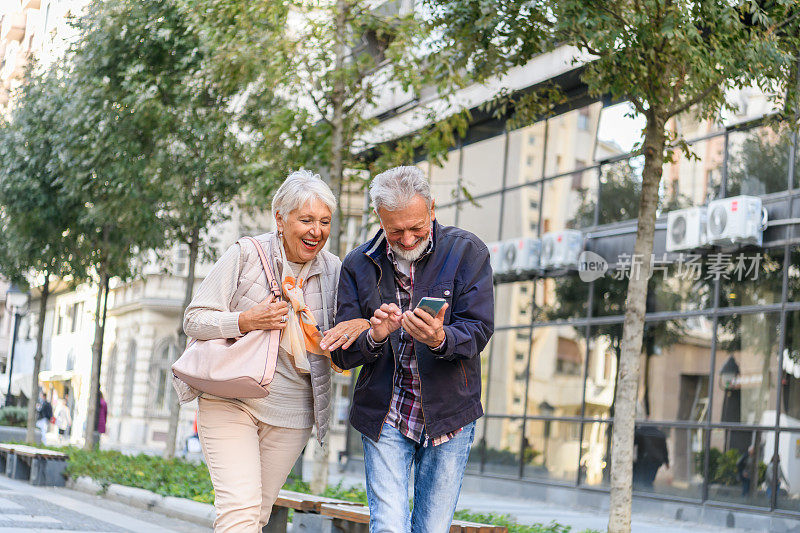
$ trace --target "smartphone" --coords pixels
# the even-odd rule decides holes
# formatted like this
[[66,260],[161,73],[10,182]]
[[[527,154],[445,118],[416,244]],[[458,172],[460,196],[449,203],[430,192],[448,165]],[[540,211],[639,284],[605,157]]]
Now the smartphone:
[[442,298],[428,297],[423,297],[416,307],[423,310],[432,316],[436,316],[442,308],[446,302],[446,300]]

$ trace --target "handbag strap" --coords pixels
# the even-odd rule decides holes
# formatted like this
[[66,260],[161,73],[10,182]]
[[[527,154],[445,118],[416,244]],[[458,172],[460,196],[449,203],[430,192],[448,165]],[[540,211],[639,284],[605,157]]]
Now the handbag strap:
[[252,242],[256,249],[259,255],[261,263],[266,275],[270,290],[277,299],[280,299],[281,295],[280,288],[274,276],[262,246],[254,237],[246,236],[241,239],[244,240],[248,240]]

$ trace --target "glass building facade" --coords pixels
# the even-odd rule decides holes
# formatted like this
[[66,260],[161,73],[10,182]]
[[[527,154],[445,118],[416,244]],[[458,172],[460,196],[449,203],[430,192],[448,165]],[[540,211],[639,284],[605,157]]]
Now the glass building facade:
[[[690,140],[687,151],[677,150],[663,173],[655,247],[657,258],[664,252],[666,211],[705,204],[714,199],[744,194],[761,196],[771,217],[763,247],[722,251],[734,258],[746,252],[747,269],[733,261],[719,268],[719,249],[706,250],[687,267],[683,256],[663,255],[651,278],[642,355],[636,436],[635,495],[800,515],[800,244],[793,221],[800,206],[795,200],[797,176],[797,138],[788,129],[763,118],[754,120],[745,114],[716,122],[674,121],[670,126]],[[608,274],[593,282],[582,282],[575,272],[551,277],[527,276],[495,283],[495,334],[482,355],[484,416],[478,423],[468,473],[599,491],[609,487],[611,430],[627,281]],[[441,166],[418,162],[430,177],[440,223],[459,225],[488,242],[537,236],[565,228],[583,230],[587,247],[608,258],[633,250],[643,160],[631,153],[642,125],[623,104],[608,106],[596,102],[515,130],[497,119],[474,125]],[[776,455],[782,476],[773,474]]]

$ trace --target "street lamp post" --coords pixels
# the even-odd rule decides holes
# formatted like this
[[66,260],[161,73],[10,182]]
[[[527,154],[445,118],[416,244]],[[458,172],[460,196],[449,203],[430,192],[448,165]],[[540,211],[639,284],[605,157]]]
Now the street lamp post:
[[9,288],[6,294],[6,307],[14,313],[14,323],[9,357],[8,374],[8,385],[4,405],[8,406],[10,401],[14,358],[19,325],[22,317],[27,313],[28,301],[28,294],[20,291],[13,283]]

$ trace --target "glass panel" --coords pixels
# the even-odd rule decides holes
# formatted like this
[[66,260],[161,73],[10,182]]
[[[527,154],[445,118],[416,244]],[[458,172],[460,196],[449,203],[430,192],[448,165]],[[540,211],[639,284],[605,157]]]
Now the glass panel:
[[532,360],[528,377],[528,414],[550,416],[580,416],[583,385],[584,364],[586,355],[586,340],[583,334],[586,328],[569,326],[548,326],[533,329]]
[[[605,224],[633,219],[637,217],[640,198],[643,162],[643,157],[636,157],[601,166],[600,173],[599,224]],[[584,203],[578,213],[586,211]]]
[[576,480],[580,447],[580,423],[544,420],[527,420],[526,425],[524,444],[524,454],[523,477],[528,478],[547,479],[563,481],[574,483]]
[[764,456],[766,450],[771,457],[774,443],[774,433],[726,429],[714,429],[711,433],[711,445],[709,451],[709,474],[708,488],[710,500],[737,503],[756,506],[770,506],[763,484],[766,467]]
[[777,351],[780,321],[778,313],[758,313],[754,314],[737,314],[719,317],[718,340],[716,358],[716,374],[715,378],[717,390],[722,392],[716,394],[713,409],[713,421],[741,423],[752,425],[774,425],[775,419],[777,364]]
[[545,176],[551,176],[587,166],[592,160],[595,153],[595,134],[602,105],[600,102],[559,115],[548,120],[548,139],[546,149],[546,165]]
[[634,436],[635,453],[633,467],[633,490],[642,493],[653,493],[684,498],[701,498],[702,492],[703,453],[702,440],[704,431],[702,429],[668,428],[651,425],[638,424],[635,429]]
[[788,427],[800,427],[800,311],[787,312],[785,346],[782,356],[782,378],[781,382],[782,386],[781,417],[780,418],[781,426]]
[[436,203],[443,206],[456,200],[457,196],[459,169],[459,149],[454,149],[447,153],[440,163],[440,165],[434,164],[430,164],[429,176],[431,187],[431,192]]
[[480,472],[481,462],[483,454],[483,447],[485,443],[484,436],[485,424],[485,420],[481,419],[476,421],[475,428],[475,437],[470,451],[466,468],[466,472],[469,473],[476,474]]
[[458,226],[473,233],[485,242],[491,242],[496,241],[499,233],[500,207],[501,194],[496,194],[491,196],[478,199],[473,202],[464,202],[460,204],[460,210],[458,218]]
[[507,187],[522,183],[530,182],[542,178],[542,161],[544,145],[545,122],[541,121],[526,127],[512,131],[509,135],[508,158],[508,167],[506,179]]
[[[727,254],[713,254],[708,258],[710,266],[712,261],[727,266],[726,276],[721,278],[721,297],[720,304],[724,306],[765,305],[780,303],[781,299],[784,253],[782,248],[771,250],[757,250]],[[711,285],[713,281],[706,282]]]
[[481,353],[481,401],[485,412],[489,412],[488,399],[487,393],[489,389],[490,365],[492,360],[491,356],[493,352],[495,339],[498,335],[493,335],[488,344]]
[[632,151],[643,139],[642,133],[645,126],[645,117],[637,113],[628,101],[601,109],[597,135],[598,140],[596,149],[595,160],[600,161]]
[[704,270],[703,258],[698,255],[680,254],[672,264],[660,263],[657,256],[649,286],[651,296],[648,302],[648,312],[680,311],[697,310],[713,307],[713,280],[703,280]]
[[[788,270],[788,290],[787,297],[788,301],[793,302],[800,301],[800,247],[790,248],[791,252],[790,262]],[[795,236],[799,233],[795,232]]]
[[700,206],[719,196],[724,155],[724,135],[693,143],[689,146],[690,156],[679,149],[673,153],[672,162],[664,168],[663,182],[664,190],[663,206],[666,211],[694,206]]
[[565,319],[572,318],[585,317],[588,309],[589,284],[580,279],[577,274],[571,274],[560,277],[554,278],[541,278],[536,280],[536,321]]
[[523,281],[519,282],[498,284],[495,288],[495,326],[520,326],[529,325],[532,319],[531,315],[533,298],[533,290],[534,286],[532,281]]
[[544,184],[542,211],[542,233],[572,228],[580,228],[592,225],[595,206],[597,199],[597,181],[595,171],[590,170],[558,178],[546,180]]
[[508,476],[519,477],[520,451],[522,433],[522,419],[498,418],[487,418],[485,440],[486,445],[485,456],[484,472]]
[[503,183],[503,159],[505,155],[505,135],[500,135],[485,140],[467,145],[462,148],[463,158],[462,185],[472,196],[502,189]]
[[788,169],[791,141],[791,134],[787,127],[776,125],[767,125],[746,131],[730,132],[728,141],[729,159],[727,189],[727,196],[748,195],[760,195],[787,190]]
[[529,329],[523,330],[506,330],[495,333],[493,337],[493,351],[489,362],[491,366],[490,381],[487,386],[487,412],[496,415],[524,415],[526,388],[526,374],[530,349]]
[[622,324],[613,325],[596,326],[592,328],[592,335],[589,342],[589,357],[585,391],[585,418],[590,419],[605,419],[611,417],[614,400],[618,364],[621,347],[621,340]]
[[[765,461],[768,465],[773,462],[769,467],[764,466],[764,475],[768,483],[774,479],[779,480],[780,485],[777,491],[777,508],[795,511],[800,511],[800,433],[782,432],[779,437],[777,461],[778,469],[774,465],[773,459],[774,441],[770,442],[769,436],[773,438],[773,434],[767,434],[764,449],[764,456],[770,458]],[[776,477],[772,472],[781,472]]]
[[610,453],[612,424],[594,421],[585,423],[582,436],[580,465],[581,475],[580,483],[589,486],[599,486],[608,487],[610,483],[610,472],[609,468],[611,460]]
[[[641,363],[641,381],[639,389],[639,400],[643,416],[652,420],[675,420],[702,422],[706,420],[709,403],[709,377],[713,322],[705,317],[691,317],[686,319],[649,322],[645,325]],[[597,329],[607,328],[614,334],[621,332],[621,325],[614,330],[606,325]]]
[[505,192],[503,215],[502,239],[525,237],[539,238],[538,228],[541,199],[541,184],[536,184]]

